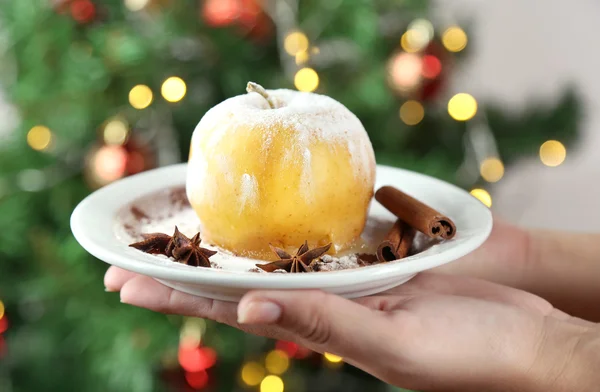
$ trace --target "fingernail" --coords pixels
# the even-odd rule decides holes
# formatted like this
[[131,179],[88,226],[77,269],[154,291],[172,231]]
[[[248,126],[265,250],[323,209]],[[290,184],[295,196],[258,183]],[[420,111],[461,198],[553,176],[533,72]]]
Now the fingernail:
[[255,301],[239,305],[238,307],[238,323],[243,324],[271,324],[276,322],[280,318],[282,311],[280,306],[272,302],[261,300]]
[[107,287],[105,287],[105,292],[115,292],[118,291]]

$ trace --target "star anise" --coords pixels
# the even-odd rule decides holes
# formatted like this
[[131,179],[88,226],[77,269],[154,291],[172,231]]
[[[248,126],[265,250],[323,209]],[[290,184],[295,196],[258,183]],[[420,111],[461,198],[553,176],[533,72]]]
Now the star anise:
[[168,246],[171,243],[172,237],[166,234],[160,233],[152,233],[148,234],[141,234],[144,240],[142,241],[130,244],[129,246],[137,249],[146,253],[155,254],[166,254],[166,250]]
[[130,244],[130,246],[147,253],[165,255],[173,258],[177,261],[189,265],[193,266],[212,267],[209,258],[218,252],[201,247],[200,232],[190,239],[179,231],[176,226],[173,236],[171,236],[161,233],[142,234],[144,240],[136,243]]
[[[209,258],[218,252],[200,247],[201,241],[199,233],[198,233],[192,237],[192,239],[180,246],[173,247],[172,253],[173,257],[178,261],[184,264],[193,266],[212,267]],[[182,237],[186,237],[181,234]]]
[[265,271],[270,272],[281,269],[291,273],[309,272],[313,271],[312,265],[314,260],[326,253],[331,248],[331,243],[322,247],[317,248],[310,250],[306,241],[298,250],[294,256],[292,256],[284,250],[273,246],[269,244],[271,250],[281,259],[267,264],[256,264],[257,267]]

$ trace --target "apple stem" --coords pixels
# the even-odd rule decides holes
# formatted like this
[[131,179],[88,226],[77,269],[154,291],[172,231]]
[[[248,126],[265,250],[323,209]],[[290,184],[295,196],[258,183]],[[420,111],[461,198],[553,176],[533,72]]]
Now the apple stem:
[[277,108],[276,107],[274,103],[271,99],[266,90],[260,85],[256,83],[252,82],[248,82],[247,87],[246,89],[248,93],[254,92],[260,94],[268,103],[271,109]]

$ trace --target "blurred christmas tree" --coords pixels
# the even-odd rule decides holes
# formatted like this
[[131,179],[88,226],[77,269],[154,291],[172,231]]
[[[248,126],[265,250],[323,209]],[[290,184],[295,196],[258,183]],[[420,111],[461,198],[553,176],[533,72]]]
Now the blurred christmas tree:
[[0,301],[0,391],[62,390],[111,391],[188,390],[231,391],[235,390],[288,391],[381,391],[393,389],[343,363],[339,357],[317,355],[295,345],[249,336],[215,323],[162,315],[118,304],[117,294],[105,294],[101,282],[106,266],[88,256],[75,241],[69,230],[69,215],[75,206],[90,190],[133,173],[179,161],[186,155],[191,132],[204,112],[223,99],[243,93],[248,80],[256,81],[268,88],[288,88],[325,93],[344,103],[363,121],[376,149],[378,161],[420,171],[462,185],[487,204],[492,202],[483,186],[501,179],[506,163],[520,156],[540,152],[543,164],[554,166],[564,161],[564,144],[575,135],[579,105],[571,92],[554,107],[533,109],[517,117],[509,117],[493,107],[484,107],[466,92],[450,96],[445,88],[458,59],[468,48],[467,33],[456,25],[433,26],[427,19],[427,2],[419,0],[332,1],[188,0],[23,0],[1,2],[2,56],[0,72],[6,92],[18,113],[18,125],[0,140]]

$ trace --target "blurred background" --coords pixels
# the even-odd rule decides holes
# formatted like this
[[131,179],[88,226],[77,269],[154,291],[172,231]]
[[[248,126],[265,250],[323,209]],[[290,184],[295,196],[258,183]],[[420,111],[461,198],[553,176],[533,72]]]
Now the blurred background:
[[227,97],[244,93],[247,81],[255,81],[268,88],[289,88],[326,94],[342,102],[362,120],[373,142],[378,162],[419,171],[462,186],[501,217],[524,225],[575,230],[600,230],[599,158],[600,84],[594,47],[600,4],[594,1],[508,0],[502,2],[394,0],[0,0],[0,253],[0,391],[344,391],[398,391],[345,364],[340,357],[313,353],[292,343],[253,337],[210,321],[161,315],[119,304],[118,294],[103,292],[102,276],[107,266],[87,255],[70,234],[69,217],[76,204],[93,190],[129,175],[186,160],[192,129],[207,110]]

